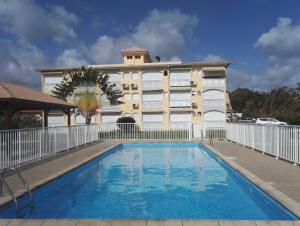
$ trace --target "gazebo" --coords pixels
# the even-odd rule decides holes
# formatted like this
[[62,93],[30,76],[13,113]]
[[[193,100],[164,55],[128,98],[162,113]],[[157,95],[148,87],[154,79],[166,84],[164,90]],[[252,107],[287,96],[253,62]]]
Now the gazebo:
[[50,110],[60,110],[67,114],[68,118],[68,126],[71,122],[70,117],[70,113],[71,109],[76,107],[76,106],[59,99],[31,89],[23,86],[17,85],[11,83],[0,81],[0,114],[4,115],[6,124],[5,128],[8,129],[11,127],[11,120],[14,114],[19,111],[28,110],[42,110],[44,114],[43,113],[44,119],[44,127],[48,127],[48,114]]

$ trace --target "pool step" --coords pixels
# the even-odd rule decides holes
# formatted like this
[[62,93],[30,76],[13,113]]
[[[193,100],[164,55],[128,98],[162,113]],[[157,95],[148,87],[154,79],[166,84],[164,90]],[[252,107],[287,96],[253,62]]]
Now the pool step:
[[[0,192],[2,196],[3,187],[2,189],[3,184],[4,186],[14,202],[16,206],[16,215],[19,217],[23,209],[24,210],[31,210],[33,207],[33,196],[31,190],[28,185],[24,178],[21,174],[17,168],[6,168],[1,172],[0,177],[1,186],[0,191]],[[18,200],[16,195],[10,186],[5,178],[5,173],[9,172],[7,171],[13,171],[17,176],[24,188],[25,188],[26,192],[24,195],[28,194],[30,198],[30,199],[29,203],[22,207],[19,204],[19,200]]]

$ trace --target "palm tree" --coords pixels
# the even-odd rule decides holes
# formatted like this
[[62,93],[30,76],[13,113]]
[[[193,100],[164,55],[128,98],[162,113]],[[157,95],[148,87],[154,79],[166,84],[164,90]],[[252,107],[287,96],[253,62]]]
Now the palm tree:
[[86,124],[90,124],[92,115],[95,115],[96,111],[100,106],[99,98],[97,98],[97,96],[95,93],[87,91],[81,95],[79,100],[77,104],[80,112],[86,119]]
[[[108,81],[109,77],[108,75],[97,71],[92,68],[88,68],[82,67],[73,69],[70,73],[65,76],[61,83],[56,85],[52,91],[55,96],[66,101],[68,97],[72,96],[78,87],[85,86],[85,92],[81,94],[78,104],[79,111],[86,117],[86,123],[90,125],[91,117],[96,111],[100,106],[100,96],[105,95],[112,106],[113,105],[117,105],[123,102],[119,100],[122,95],[121,91],[116,89],[114,84],[113,84]],[[88,88],[92,87],[94,91],[90,92]],[[96,92],[94,88],[98,88],[101,92]]]

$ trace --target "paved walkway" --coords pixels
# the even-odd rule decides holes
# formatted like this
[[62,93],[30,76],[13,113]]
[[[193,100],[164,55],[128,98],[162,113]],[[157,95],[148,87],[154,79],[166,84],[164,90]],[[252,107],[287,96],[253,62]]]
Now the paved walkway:
[[277,189],[288,196],[292,199],[300,203],[300,166],[295,166],[291,163],[282,160],[274,159],[276,158],[250,149],[242,146],[238,144],[225,141],[214,141],[212,147],[216,149],[226,156],[226,157],[235,162],[252,173]]

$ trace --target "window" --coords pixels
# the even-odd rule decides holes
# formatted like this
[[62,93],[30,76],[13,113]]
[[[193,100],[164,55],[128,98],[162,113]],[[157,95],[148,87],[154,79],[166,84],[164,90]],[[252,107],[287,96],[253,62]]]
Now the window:
[[201,96],[201,91],[198,91],[197,94],[199,96]]
[[128,73],[124,73],[124,80],[130,80],[131,79],[131,75]]
[[139,100],[139,93],[133,93],[132,96],[132,100]]
[[196,91],[192,91],[192,96],[196,96]]
[[124,101],[129,101],[131,99],[131,95],[129,93],[125,93],[124,96]]
[[135,56],[135,59],[140,59],[140,56]]
[[132,79],[134,80],[138,80],[139,78],[139,73],[138,72],[134,72],[133,74],[132,72]]
[[127,59],[132,59],[132,56],[127,56]]
[[193,117],[196,117],[196,112],[194,112],[192,113]]
[[164,73],[164,76],[168,76],[168,71],[164,71],[163,75]]
[[198,112],[198,116],[201,117],[201,112]]

